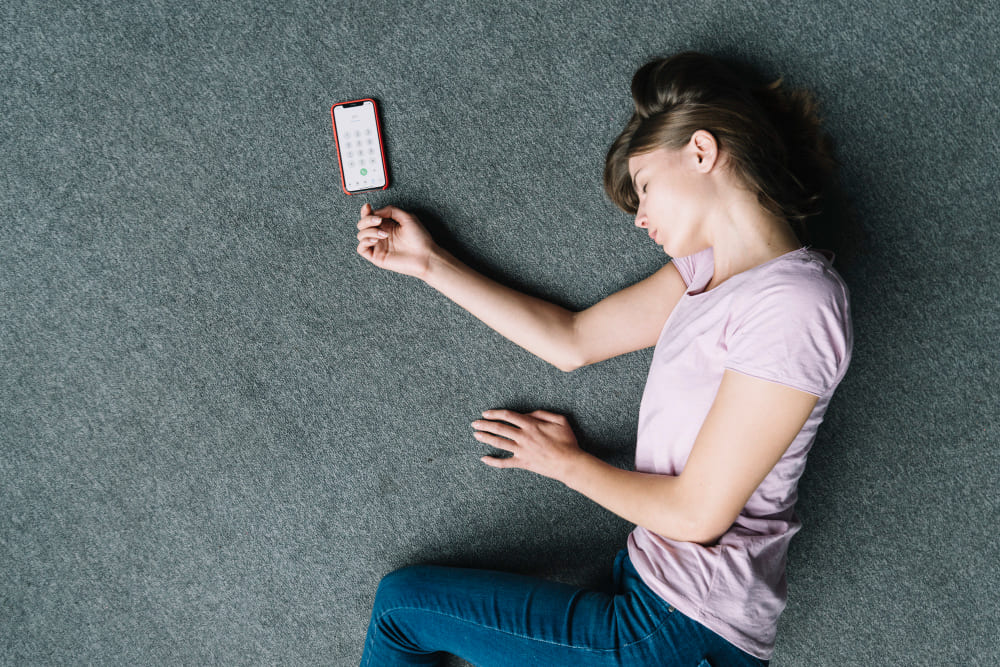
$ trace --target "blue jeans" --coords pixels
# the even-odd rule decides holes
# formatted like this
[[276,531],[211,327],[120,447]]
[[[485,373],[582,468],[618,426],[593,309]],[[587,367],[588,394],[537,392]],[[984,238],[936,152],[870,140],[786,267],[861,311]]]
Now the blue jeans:
[[454,654],[479,667],[514,666],[574,667],[668,665],[695,667],[761,666],[768,663],[744,652],[717,634],[680,613],[653,592],[642,581],[623,548],[614,563],[614,594],[607,594],[525,576],[491,571],[433,566],[410,566],[386,575],[378,587],[361,663],[362,667],[382,667],[402,665],[439,665],[446,653]]

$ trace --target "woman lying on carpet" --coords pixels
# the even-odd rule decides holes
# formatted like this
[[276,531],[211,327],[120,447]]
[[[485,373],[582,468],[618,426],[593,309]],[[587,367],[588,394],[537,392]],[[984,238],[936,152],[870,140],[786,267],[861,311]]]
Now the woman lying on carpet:
[[479,441],[511,453],[509,458],[483,457],[491,467],[524,469],[560,481],[637,526],[614,562],[615,593],[606,594],[524,576],[459,568],[412,566],[386,575],[377,590],[362,665],[430,665],[450,652],[476,665],[713,665],[762,665],[772,657],[778,618],[786,603],[786,554],[789,541],[801,526],[793,509],[807,454],[833,393],[847,370],[853,345],[848,290],[831,263],[833,254],[806,246],[803,221],[818,211],[820,194],[835,165],[829,139],[821,130],[813,98],[804,91],[786,91],[780,82],[756,87],[711,56],[686,53],[644,64],[632,78],[635,113],[606,154],[605,191],[673,259],[649,277],[578,313],[512,290],[475,272],[436,245],[415,216],[390,206],[373,212],[367,203],[361,211],[358,253],[380,268],[420,278],[515,343],[565,371],[647,347],[656,346],[639,411],[635,472],[618,469],[581,450],[565,416],[545,411],[488,410],[472,425]]

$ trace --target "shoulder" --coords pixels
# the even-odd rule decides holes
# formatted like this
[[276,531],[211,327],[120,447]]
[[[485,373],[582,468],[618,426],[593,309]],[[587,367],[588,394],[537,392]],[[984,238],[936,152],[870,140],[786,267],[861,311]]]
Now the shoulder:
[[820,311],[828,311],[849,319],[849,290],[843,279],[833,267],[828,256],[811,248],[804,248],[780,258],[745,284],[739,299],[740,310],[745,312],[766,309],[777,309],[791,315],[798,313],[802,315],[814,314]]
[[763,378],[781,382],[819,395],[829,392],[843,376],[851,357],[853,337],[848,290],[845,283],[824,256],[808,249],[803,249],[767,267],[741,286],[740,293],[734,298],[726,332],[727,367]]
[[695,282],[696,278],[703,274],[707,271],[709,276],[714,269],[714,255],[713,250],[711,247],[694,254],[683,257],[672,258],[672,262],[677,269],[685,283],[689,287]]

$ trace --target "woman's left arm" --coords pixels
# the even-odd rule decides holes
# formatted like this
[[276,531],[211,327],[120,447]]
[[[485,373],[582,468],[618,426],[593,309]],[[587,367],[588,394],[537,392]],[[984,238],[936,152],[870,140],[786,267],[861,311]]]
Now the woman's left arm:
[[726,369],[714,401],[680,476],[674,476],[626,471],[610,465],[581,450],[565,416],[539,410],[525,415],[506,410],[492,410],[482,413],[486,419],[472,423],[478,440],[513,453],[510,458],[483,457],[483,461],[497,468],[522,468],[560,481],[623,518],[669,539],[711,544],[728,530],[748,500],[778,461],[804,425],[818,399],[816,395]]

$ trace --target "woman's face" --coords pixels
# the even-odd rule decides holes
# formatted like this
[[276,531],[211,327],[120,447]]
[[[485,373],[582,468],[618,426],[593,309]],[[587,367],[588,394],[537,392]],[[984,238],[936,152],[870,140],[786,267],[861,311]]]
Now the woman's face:
[[681,257],[696,253],[708,247],[703,235],[703,222],[711,194],[711,179],[706,177],[709,170],[708,161],[692,137],[692,142],[677,152],[660,148],[649,153],[634,156],[628,160],[628,168],[639,199],[635,222],[636,226],[648,230],[649,236],[672,257]]

